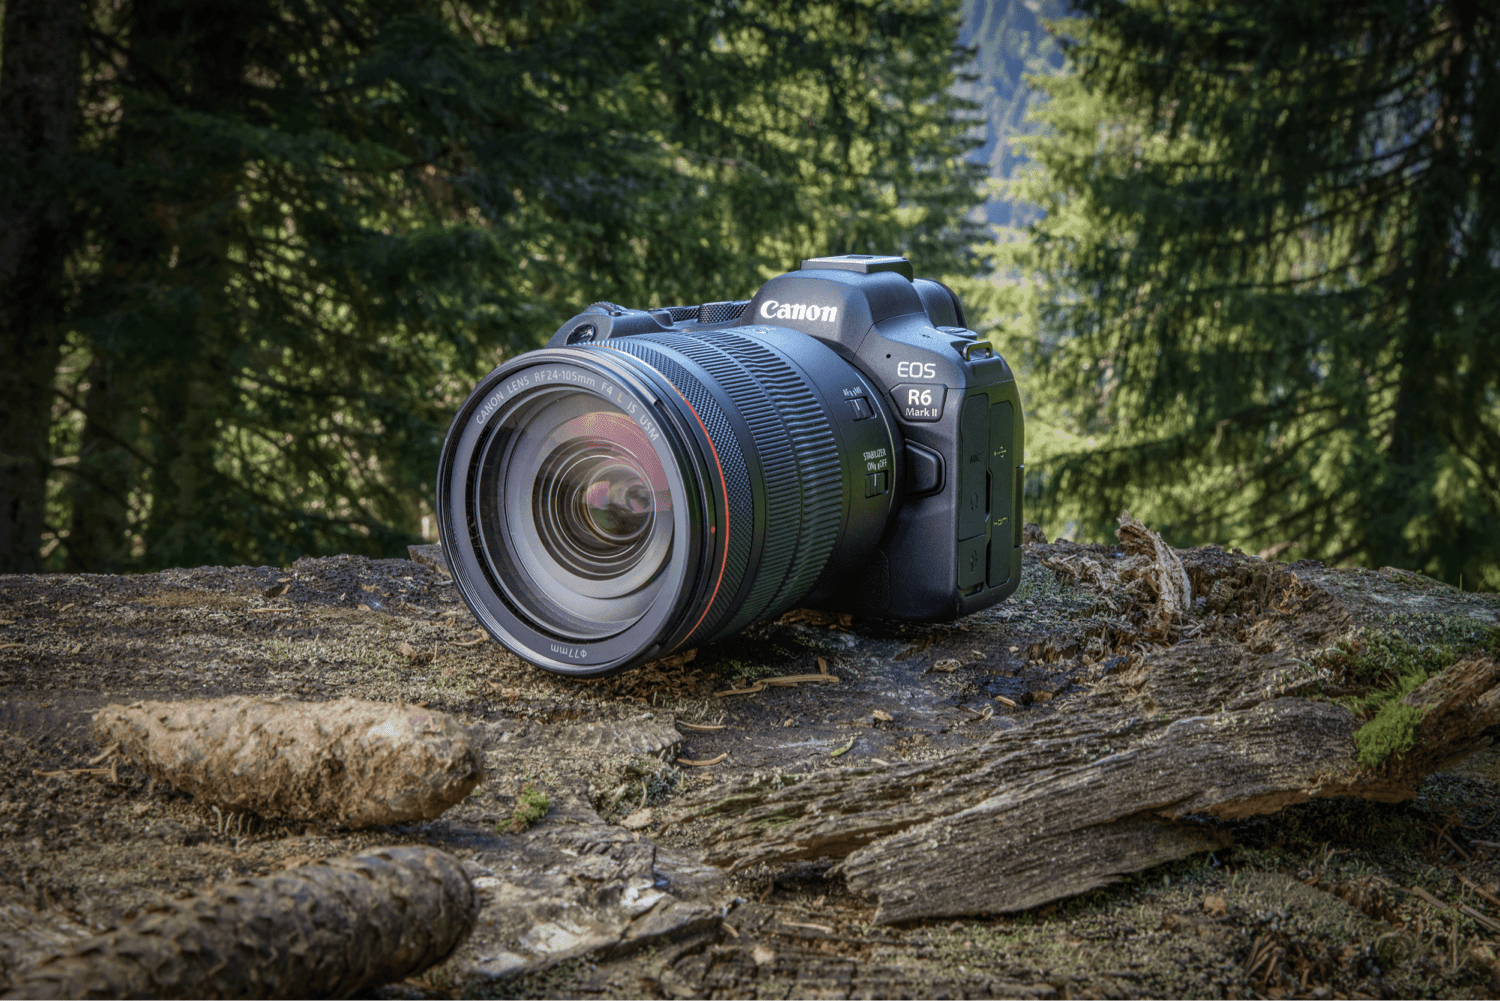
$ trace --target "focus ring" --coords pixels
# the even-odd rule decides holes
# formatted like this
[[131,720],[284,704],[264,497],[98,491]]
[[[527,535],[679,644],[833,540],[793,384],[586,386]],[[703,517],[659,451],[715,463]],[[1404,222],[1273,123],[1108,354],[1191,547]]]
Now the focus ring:
[[[788,397],[795,389],[791,386],[774,387],[760,382],[727,348],[724,338],[648,335],[651,340],[667,345],[696,363],[714,379],[751,432],[750,454],[759,459],[759,477],[765,497],[764,523],[759,558],[749,569],[749,591],[740,600],[727,603],[721,612],[710,614],[712,634],[734,632],[759,619],[771,609],[783,589],[801,537],[801,503],[795,447],[777,411],[775,396]],[[744,589],[743,577],[730,589],[726,576],[725,599]]]
[[707,337],[746,367],[775,403],[777,421],[791,444],[797,466],[791,481],[800,487],[801,527],[785,583],[770,600],[771,607],[798,600],[811,590],[823,572],[835,544],[843,517],[843,481],[836,438],[830,420],[809,382],[762,342],[728,330]]
[[[610,340],[609,347],[637,356],[659,370],[698,411],[722,457],[730,451],[755,457],[765,509],[730,525],[730,554],[716,604],[693,639],[697,642],[739,630],[751,622],[789,607],[810,591],[822,573],[837,540],[843,509],[843,478],[834,430],[817,392],[801,372],[763,342],[734,330],[720,330],[694,335],[648,334]],[[708,397],[687,370],[669,361],[661,349],[691,360],[718,385],[720,399],[731,405],[750,432],[749,450],[729,447],[734,437],[727,422],[710,427],[695,397]],[[738,501],[742,482],[752,501],[761,492],[725,466],[726,493]],[[761,521],[759,555],[752,566],[741,562],[742,545],[751,545],[749,528]],[[748,592],[741,598],[730,600],[743,592],[746,574],[752,575]]]

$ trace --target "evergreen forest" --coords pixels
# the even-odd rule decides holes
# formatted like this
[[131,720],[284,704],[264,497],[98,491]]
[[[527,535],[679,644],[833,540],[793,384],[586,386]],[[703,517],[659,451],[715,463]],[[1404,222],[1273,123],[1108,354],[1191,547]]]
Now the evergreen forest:
[[1269,557],[1409,567],[1471,589],[1500,589],[1500,10],[1478,0],[1076,0],[532,0],[243,0],[3,0],[0,101],[0,572],[122,572],[206,564],[285,564],[305,554],[395,555],[422,538],[442,434],[474,381],[503,358],[541,345],[562,320],[598,299],[643,306],[747,297],[766,278],[822,254],[900,252],[962,292],[975,325],[1016,367],[1027,410],[1027,518],[1083,541],[1105,541],[1125,505],[1179,546],[1217,542]]
[[1082,0],[1052,27],[1068,59],[1064,72],[1035,75],[1037,130],[1019,140],[1029,162],[1011,175],[1009,197],[1035,207],[1035,222],[1003,232],[990,258],[999,277],[990,300],[1009,319],[1003,347],[1028,370],[1032,514],[1051,524],[1074,524],[1080,539],[1106,539],[1124,504],[1178,545],[1217,542],[1269,557],[1411,568],[1472,590],[1500,588],[1500,7],[1474,0],[1216,0],[1209,2]]

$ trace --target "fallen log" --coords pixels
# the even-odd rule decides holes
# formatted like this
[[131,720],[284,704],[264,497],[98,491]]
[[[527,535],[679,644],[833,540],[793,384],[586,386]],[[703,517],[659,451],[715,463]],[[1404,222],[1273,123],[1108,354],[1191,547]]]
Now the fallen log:
[[114,931],[85,939],[16,971],[5,998],[221,997],[225,998],[343,997],[418,973],[446,958],[471,932],[477,913],[477,896],[458,861],[440,851],[420,846],[403,846],[225,884],[204,895],[166,901]]
[[[883,768],[836,768],[799,775],[772,774],[737,778],[685,800],[678,818],[715,817],[707,861],[734,869],[757,863],[834,857],[851,888],[879,898],[878,922],[1022,910],[1108,884],[1124,874],[1227,843],[1220,822],[1268,812],[1315,797],[1353,796],[1386,803],[1410,798],[1422,777],[1489,744],[1486,729],[1500,724],[1500,666],[1489,653],[1464,657],[1438,671],[1375,715],[1375,688],[1395,683],[1410,685],[1423,676],[1412,663],[1395,672],[1339,668],[1357,657],[1364,634],[1340,599],[1283,568],[1251,567],[1222,553],[1186,553],[1167,561],[1140,523],[1121,517],[1126,556],[1113,565],[1108,553],[1065,551],[1048,562],[1108,598],[1134,601],[1111,626],[1123,656],[1102,642],[1091,690],[1076,697],[1072,710],[1014,726],[976,746],[938,759]],[[1195,573],[1219,606],[1188,612]],[[1158,562],[1146,568],[1140,551],[1151,551]]]
[[91,729],[104,744],[118,742],[122,751],[148,774],[211,805],[273,817],[333,822],[356,828],[431,819],[464,798],[483,778],[481,759],[467,732],[451,715],[414,706],[347,699],[321,703],[239,696],[220,699],[108,705],[94,716]]

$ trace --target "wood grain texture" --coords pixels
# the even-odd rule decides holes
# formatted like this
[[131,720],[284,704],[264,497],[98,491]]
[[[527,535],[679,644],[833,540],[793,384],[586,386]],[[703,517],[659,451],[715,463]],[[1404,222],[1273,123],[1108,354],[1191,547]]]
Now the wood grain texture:
[[477,896],[459,863],[445,852],[406,845],[223,885],[205,894],[163,902],[114,931],[79,941],[17,972],[5,998],[223,997],[233,998],[342,997],[422,971],[450,954],[471,931],[477,914]]
[[[1284,567],[1253,567],[1202,550],[1147,567],[1140,555],[1113,562],[1066,548],[1044,562],[1119,599],[1122,616],[1104,629],[1098,647],[1129,650],[1068,712],[1023,722],[968,749],[926,762],[744,776],[684,803],[682,818],[719,818],[708,839],[708,861],[736,870],[760,862],[836,857],[850,887],[878,898],[878,921],[1015,912],[1106,885],[1121,875],[1226,843],[1216,823],[1270,812],[1317,797],[1352,796],[1386,803],[1410,798],[1425,775],[1488,744],[1485,729],[1500,724],[1500,668],[1491,656],[1466,656],[1420,686],[1401,700],[1422,712],[1414,748],[1367,769],[1357,765],[1355,736],[1365,720],[1327,692],[1331,681],[1312,664],[1319,650],[1348,633],[1361,609]],[[1195,577],[1216,596],[1194,618],[1181,614],[1183,581]],[[1132,537],[1130,548],[1147,551],[1146,543]]]

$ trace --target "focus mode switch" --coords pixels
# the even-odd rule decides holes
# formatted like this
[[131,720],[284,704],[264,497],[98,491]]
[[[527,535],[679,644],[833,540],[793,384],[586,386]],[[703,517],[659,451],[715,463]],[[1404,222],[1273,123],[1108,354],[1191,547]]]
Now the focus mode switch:
[[908,443],[905,446],[905,487],[908,495],[916,496],[935,493],[942,489],[944,482],[944,466],[942,458],[937,452],[920,445]]
[[868,473],[865,482],[865,497],[870,498],[885,494],[889,488],[889,473],[886,469],[880,471]]
[[845,401],[853,414],[853,419],[856,421],[868,419],[874,417],[874,412],[869,400],[862,396],[849,399]]

